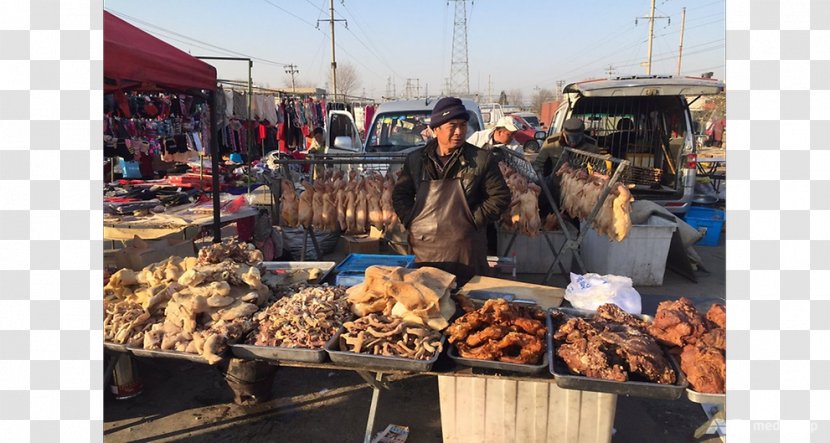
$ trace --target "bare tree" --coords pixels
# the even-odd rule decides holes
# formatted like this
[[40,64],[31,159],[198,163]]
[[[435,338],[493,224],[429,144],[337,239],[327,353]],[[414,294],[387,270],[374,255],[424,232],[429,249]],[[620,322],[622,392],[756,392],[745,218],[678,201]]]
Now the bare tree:
[[518,106],[522,106],[524,100],[523,96],[523,92],[519,89],[514,88],[507,91],[507,97],[509,105]]
[[532,109],[539,115],[541,115],[542,104],[549,101],[555,100],[556,96],[554,92],[548,89],[543,88],[535,91],[532,100]]
[[[294,80],[294,87],[299,88],[308,88],[316,86],[312,81],[302,79],[295,75]],[[292,87],[292,80],[290,74],[284,74],[283,79],[283,89],[290,91]]]
[[361,82],[355,69],[354,66],[348,63],[338,63],[336,72],[337,92],[338,96],[345,96],[350,95],[359,88]]

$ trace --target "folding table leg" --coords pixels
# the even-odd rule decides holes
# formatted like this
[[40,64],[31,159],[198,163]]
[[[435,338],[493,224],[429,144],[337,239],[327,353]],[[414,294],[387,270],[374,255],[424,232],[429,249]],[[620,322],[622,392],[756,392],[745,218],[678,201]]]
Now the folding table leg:
[[377,405],[381,389],[389,389],[388,384],[383,381],[383,372],[378,372],[374,379],[367,372],[361,371],[356,371],[364,380],[368,384],[372,387],[373,391],[364,439],[364,443],[370,443],[371,441],[375,418],[377,410]]
[[[694,435],[695,438],[700,438],[704,435],[708,434],[709,428],[719,420],[725,419],[725,414],[723,409],[718,409],[718,411],[714,414],[705,422],[695,430]],[[714,432],[717,433],[717,428]]]

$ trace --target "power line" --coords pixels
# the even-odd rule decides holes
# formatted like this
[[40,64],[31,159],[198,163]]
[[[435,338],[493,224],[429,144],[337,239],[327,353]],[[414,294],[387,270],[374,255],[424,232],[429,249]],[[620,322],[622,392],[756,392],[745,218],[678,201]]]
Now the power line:
[[[311,23],[293,13],[275,4],[268,0],[262,0],[272,6],[296,18],[302,22],[312,27],[326,36],[329,36],[329,34],[318,28],[316,24]],[[361,62],[359,58],[355,57],[348,51],[339,44],[336,44],[336,47],[351,57],[352,61],[356,62],[358,64],[366,69],[369,73],[382,78],[382,76]]]
[[212,50],[199,45],[205,45],[216,50],[235,55],[248,58],[265,63],[269,63],[280,66],[287,65],[284,63],[253,56],[229,49],[214,45],[162,27],[111,9],[108,9],[108,11],[118,16],[136,23],[174,35],[194,42],[198,42],[198,44],[184,42],[177,40],[182,43],[200,47],[207,50]]

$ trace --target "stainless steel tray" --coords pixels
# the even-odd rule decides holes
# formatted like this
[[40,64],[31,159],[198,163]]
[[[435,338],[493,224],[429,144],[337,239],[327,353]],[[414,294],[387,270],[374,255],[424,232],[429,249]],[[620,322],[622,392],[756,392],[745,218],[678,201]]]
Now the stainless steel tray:
[[[254,360],[254,359],[272,361],[288,361],[309,362],[318,363],[326,361],[327,357],[327,353],[325,347],[317,349],[305,348],[300,348],[278,347],[243,344],[236,344],[230,346],[232,352],[235,357]],[[340,336],[336,332],[325,345],[329,345]]]
[[265,273],[263,273],[263,283],[267,285],[267,275],[268,271],[277,270],[293,270],[300,269],[319,268],[321,271],[320,277],[313,281],[306,282],[313,284],[318,284],[324,282],[332,270],[336,266],[336,262],[330,261],[315,261],[301,262],[297,261],[283,262],[275,262],[262,262],[262,264],[265,269]]
[[108,342],[105,341],[103,344],[104,344],[104,349],[109,351],[116,352],[125,352],[123,353],[129,352],[129,350],[127,346],[123,344],[120,344]]
[[138,348],[128,348],[131,353],[137,357],[154,358],[162,358],[179,359],[204,364],[209,364],[209,362],[203,357],[197,354],[194,354],[176,351],[149,350]]
[[[560,388],[617,394],[622,395],[656,399],[671,400],[679,399],[687,387],[688,383],[675,358],[663,348],[664,353],[678,376],[674,385],[668,385],[648,382],[632,381],[621,382],[587,377],[582,375],[572,375],[564,362],[555,355],[556,348],[553,338],[554,334],[551,313],[555,311],[560,311],[573,316],[590,317],[595,312],[570,308],[549,308],[548,313],[548,345],[550,350],[549,357],[549,368],[555,379],[556,383]],[[640,318],[647,321],[651,321],[651,316],[641,315]]]
[[[548,357],[549,347],[547,338],[550,333],[550,325],[546,323],[546,345],[548,346],[539,365],[533,365],[502,362],[498,361],[466,358],[459,356],[456,348],[453,344],[449,344],[447,356],[462,366],[476,367],[490,369],[500,371],[505,371],[528,374],[537,374],[544,371],[548,365]],[[527,300],[517,299],[511,294],[502,294],[485,291],[472,291],[467,294],[472,304],[477,308],[481,308],[485,303],[487,299],[492,299],[503,298],[510,304],[522,306],[536,306],[535,300]],[[484,295],[478,298],[476,294]]]
[[687,398],[691,401],[697,403],[705,404],[709,404],[724,405],[725,401],[726,394],[719,394],[705,393],[697,392],[690,387],[686,389]]
[[543,372],[548,366],[548,358],[549,351],[546,351],[541,360],[541,363],[537,365],[511,363],[497,361],[465,358],[458,356],[455,345],[449,345],[448,356],[459,364],[466,366],[484,368],[500,371],[505,371],[528,374],[537,374]]
[[[433,365],[438,359],[440,352],[436,352],[434,356],[428,360],[418,360],[399,357],[385,356],[379,356],[370,354],[358,353],[341,350],[339,338],[344,329],[342,327],[332,340],[327,344],[326,349],[330,358],[333,362],[355,367],[370,369],[389,369],[416,372],[426,372],[431,370]],[[442,348],[446,346],[445,337],[443,334],[441,338]]]

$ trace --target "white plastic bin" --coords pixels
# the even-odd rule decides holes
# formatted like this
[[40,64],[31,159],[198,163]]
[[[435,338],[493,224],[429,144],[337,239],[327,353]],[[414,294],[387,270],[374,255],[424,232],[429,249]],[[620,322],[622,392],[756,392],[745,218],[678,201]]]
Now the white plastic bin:
[[[523,234],[518,234],[508,255],[512,256],[515,252],[516,260],[516,269],[518,273],[546,274],[555,257],[543,235],[549,238],[558,251],[565,242],[565,234],[561,231],[541,231],[536,237],[529,237]],[[498,255],[503,253],[513,233],[509,231],[498,228],[497,249]],[[573,256],[571,250],[565,249],[560,260],[567,272],[571,270]],[[557,266],[553,273],[561,273],[561,269]]]
[[581,252],[587,271],[602,274],[611,274],[631,277],[634,285],[647,286],[657,286],[662,285],[668,253],[673,233],[677,228],[677,223],[659,217],[651,216],[645,225],[633,225],[627,238],[621,242],[612,241],[606,236],[598,234],[593,228],[588,230],[581,244]]
[[478,377],[438,376],[443,442],[448,443],[530,443],[534,442],[597,443],[610,442],[615,415],[617,394],[561,389],[554,382],[524,381]]

